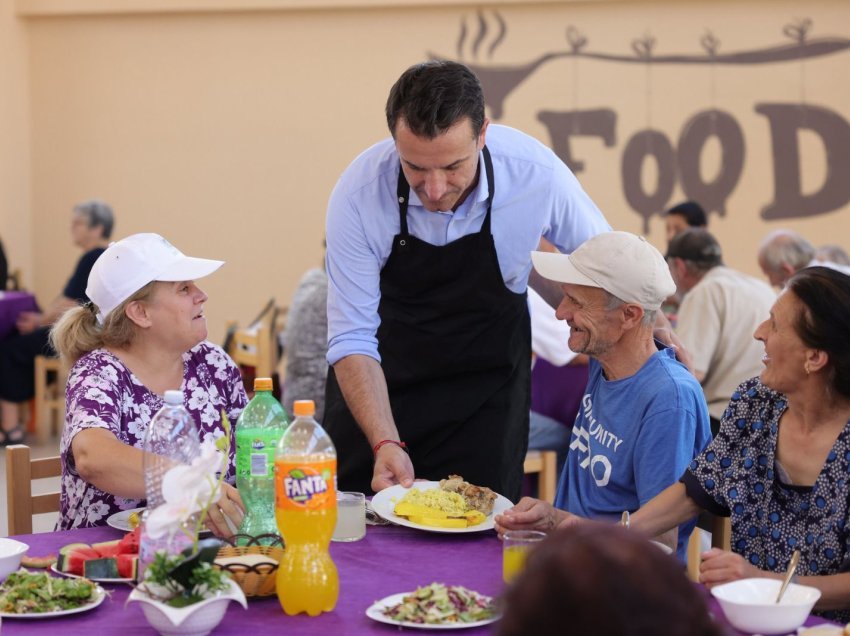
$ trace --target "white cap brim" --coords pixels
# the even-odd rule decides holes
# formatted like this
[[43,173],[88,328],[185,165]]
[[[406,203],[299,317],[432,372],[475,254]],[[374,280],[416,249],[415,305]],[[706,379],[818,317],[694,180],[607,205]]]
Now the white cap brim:
[[532,263],[539,274],[547,279],[557,282],[601,288],[597,282],[580,272],[572,263],[569,255],[559,253],[532,251],[531,255]]
[[197,280],[205,277],[217,271],[224,263],[224,261],[185,256],[167,265],[166,269],[152,277],[152,280],[163,281],[167,282]]

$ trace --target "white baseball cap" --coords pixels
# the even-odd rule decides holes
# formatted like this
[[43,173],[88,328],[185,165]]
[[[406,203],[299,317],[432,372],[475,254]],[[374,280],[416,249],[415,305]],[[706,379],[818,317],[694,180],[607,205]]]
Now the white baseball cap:
[[224,261],[188,257],[161,236],[154,233],[139,233],[112,243],[95,262],[89,274],[86,294],[98,309],[97,318],[101,325],[108,314],[136,292],[152,281],[186,281],[200,279],[214,272],[223,265]]
[[677,289],[663,255],[643,237],[619,230],[599,234],[587,240],[569,255],[564,254],[533,251],[531,255],[534,266],[543,277],[558,282],[601,288],[626,302],[635,303],[650,311],[659,309],[665,299],[672,295]]

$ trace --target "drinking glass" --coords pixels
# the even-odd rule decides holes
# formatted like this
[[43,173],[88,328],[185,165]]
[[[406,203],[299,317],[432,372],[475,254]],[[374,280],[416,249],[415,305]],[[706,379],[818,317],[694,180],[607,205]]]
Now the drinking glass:
[[503,580],[507,583],[511,581],[521,572],[524,567],[528,551],[537,543],[543,540],[546,536],[545,532],[526,530],[506,531],[503,537]]
[[366,534],[365,511],[365,494],[358,492],[352,492],[338,491],[337,496],[337,522],[332,537],[332,541],[346,542],[361,540]]

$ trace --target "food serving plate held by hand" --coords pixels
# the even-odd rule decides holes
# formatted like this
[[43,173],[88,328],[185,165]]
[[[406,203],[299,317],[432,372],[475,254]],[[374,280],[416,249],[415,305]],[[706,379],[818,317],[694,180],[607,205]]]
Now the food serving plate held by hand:
[[[371,504],[375,512],[383,518],[395,524],[408,527],[432,532],[447,533],[470,533],[494,529],[494,516],[502,513],[513,506],[513,503],[502,495],[497,495],[493,508],[493,512],[481,523],[464,528],[451,528],[428,526],[413,522],[406,518],[398,516],[394,512],[395,505],[401,500],[409,489],[398,484],[378,492],[373,498]],[[424,490],[439,488],[441,484],[437,481],[416,481],[412,487],[417,489]]]

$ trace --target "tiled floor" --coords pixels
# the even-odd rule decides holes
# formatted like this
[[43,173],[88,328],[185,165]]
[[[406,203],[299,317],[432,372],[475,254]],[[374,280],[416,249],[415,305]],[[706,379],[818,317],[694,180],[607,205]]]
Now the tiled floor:
[[[6,493],[6,454],[4,448],[0,452],[0,498],[2,498],[2,505],[0,505],[0,536],[8,536]],[[59,454],[59,438],[53,438],[47,443],[40,445],[30,443],[32,458],[40,458]],[[58,512],[33,516],[33,531],[37,533],[52,531],[58,516]],[[33,492],[37,494],[59,490],[60,482],[59,477],[49,479],[39,480],[33,483]]]

